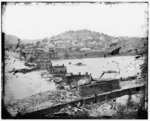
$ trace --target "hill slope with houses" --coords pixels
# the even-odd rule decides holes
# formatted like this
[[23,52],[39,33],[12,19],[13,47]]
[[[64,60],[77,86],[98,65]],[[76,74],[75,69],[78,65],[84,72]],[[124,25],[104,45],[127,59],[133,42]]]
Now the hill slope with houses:
[[[30,50],[33,46],[33,50],[36,47],[43,50],[44,51],[49,52],[49,49],[52,50],[52,55],[51,57],[55,59],[64,58],[71,58],[76,57],[74,58],[94,57],[101,57],[117,48],[121,48],[120,51],[120,53],[125,55],[128,54],[135,54],[135,50],[142,51],[145,49],[147,41],[147,38],[129,37],[116,37],[107,35],[103,33],[99,33],[94,31],[86,30],[87,29],[83,30],[73,31],[68,31],[58,35],[50,37],[47,37],[40,40],[35,40],[35,43],[26,43],[25,40],[20,39],[20,43],[23,45],[22,48],[26,48],[27,51],[29,46]],[[9,46],[11,45],[15,47],[17,45],[18,41],[19,38],[15,36],[11,35],[6,35],[5,33],[5,47]]]
[[92,50],[107,51],[112,50],[118,47],[121,47],[123,52],[133,49],[137,49],[142,48],[144,47],[147,40],[146,38],[130,37],[116,37],[107,35],[103,33],[99,33],[94,31],[86,30],[79,30],[77,31],[68,31],[63,33],[56,36],[51,36],[53,37],[43,39],[40,43],[42,45],[40,46],[45,46],[61,48],[67,48],[70,50],[68,51],[77,50]]

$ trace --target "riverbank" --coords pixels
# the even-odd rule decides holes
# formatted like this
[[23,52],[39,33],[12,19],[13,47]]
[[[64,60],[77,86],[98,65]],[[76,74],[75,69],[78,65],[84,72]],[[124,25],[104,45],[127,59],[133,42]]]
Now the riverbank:
[[[6,106],[9,112],[14,116],[16,116],[18,112],[18,111],[22,114],[24,114],[32,112],[43,109],[54,106],[59,104],[63,104],[64,103],[81,99],[77,88],[71,89],[66,85],[63,90],[56,89],[58,90],[54,91],[50,91],[42,92],[36,94],[22,99],[16,100],[11,100],[9,104],[6,104]],[[121,89],[125,89],[143,85],[143,82],[139,79],[137,80],[128,81],[122,82],[120,83],[120,87]],[[120,99],[118,97],[118,103],[124,103],[122,102],[124,99],[126,100],[128,99],[128,95],[127,98]]]
[[[91,57],[87,57],[85,56],[86,57],[78,58],[78,57],[73,57],[71,58],[71,57],[70,58],[58,58],[58,59],[54,59],[53,58],[51,59],[52,61],[59,61],[59,60],[74,60],[74,59],[81,59],[82,60],[82,59],[90,59],[90,58],[111,58],[111,57],[121,57],[121,56],[136,56],[137,54],[133,53],[133,54],[117,54],[112,56],[112,55],[108,55],[106,54],[106,55],[105,54],[100,56],[91,56]],[[105,55],[105,56],[104,55]]]

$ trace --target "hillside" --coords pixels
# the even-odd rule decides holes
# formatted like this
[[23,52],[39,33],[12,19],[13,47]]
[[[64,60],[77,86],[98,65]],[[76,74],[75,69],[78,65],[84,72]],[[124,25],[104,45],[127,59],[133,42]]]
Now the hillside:
[[[84,29],[85,30],[71,31],[67,31],[61,34],[55,36],[49,37],[42,39],[35,40],[35,43],[26,43],[25,40],[20,39],[20,45],[24,45],[22,46],[28,48],[28,46],[32,46],[41,47],[45,52],[49,52],[49,48],[53,49],[54,50],[51,56],[52,59],[58,59],[63,58],[61,59],[68,58],[75,58],[102,57],[105,55],[106,55],[115,49],[121,47],[120,54],[123,55],[129,54],[130,55],[136,54],[136,52],[144,51],[146,47],[147,40],[146,38],[128,37],[116,37],[107,35],[103,33],[99,33],[97,32]],[[15,36],[11,35],[6,35],[5,33],[5,48],[12,47],[16,47],[19,38]]]
[[115,39],[115,38],[102,33],[94,32],[96,31],[84,30],[79,30],[77,31],[68,31],[63,33],[56,36],[51,37],[49,40],[49,41],[53,40],[54,41],[62,40],[64,42],[68,42],[72,43],[71,42],[73,43],[73,41],[77,42],[81,42],[94,41],[109,42],[113,39]]
[[92,50],[101,50],[103,51],[112,50],[118,47],[122,47],[122,51],[139,48],[143,48],[145,42],[146,44],[147,40],[146,38],[130,37],[115,37],[107,35],[103,33],[99,33],[94,31],[86,30],[79,30],[77,31],[68,31],[63,33],[56,36],[53,36],[49,38],[46,38],[41,41],[41,45],[46,46],[53,47],[70,48],[75,47],[79,49],[84,48],[89,48]]
[[5,41],[4,39],[5,47],[13,47],[17,45],[19,39],[21,45],[25,44],[24,41],[17,37],[13,35],[4,34],[4,37]]

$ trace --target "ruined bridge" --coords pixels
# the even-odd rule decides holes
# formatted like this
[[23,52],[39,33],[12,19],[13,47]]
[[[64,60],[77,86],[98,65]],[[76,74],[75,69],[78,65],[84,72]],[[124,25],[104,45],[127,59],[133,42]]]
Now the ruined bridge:
[[[45,109],[38,110],[30,113],[26,113],[26,114],[21,116],[21,118],[29,119],[33,119],[42,118],[45,116],[43,115],[55,113],[56,112],[63,108],[64,108],[69,105],[74,106],[75,106],[80,102],[82,105],[83,103],[87,104],[95,101],[95,96],[90,96],[92,97],[87,97],[77,100],[69,102],[63,103],[65,104],[60,104],[50,107],[49,107]],[[138,86],[130,88],[117,90],[114,91],[101,94],[98,94],[96,97],[97,102],[105,101],[106,100],[110,100],[114,98],[120,97],[125,95],[129,95],[136,94],[140,91],[145,89],[145,87],[143,84],[142,86]]]

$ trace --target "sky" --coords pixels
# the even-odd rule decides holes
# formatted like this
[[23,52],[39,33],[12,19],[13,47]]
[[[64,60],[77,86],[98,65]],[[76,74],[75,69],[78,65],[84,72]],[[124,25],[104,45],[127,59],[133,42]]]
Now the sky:
[[115,4],[107,5],[103,3],[102,4],[98,3],[93,4],[87,3],[78,3],[74,4],[70,3],[64,4],[59,3],[57,4],[48,4],[40,3],[38,4],[34,3],[26,5],[23,3],[19,4],[7,4],[4,12],[2,16],[2,31],[8,34],[14,35],[22,39],[39,39],[52,36],[63,33],[63,32],[71,30],[79,30],[86,29],[98,32],[107,34],[113,36],[124,36],[145,37],[148,27],[147,16],[146,11],[148,11],[148,7],[147,3],[131,3]]

